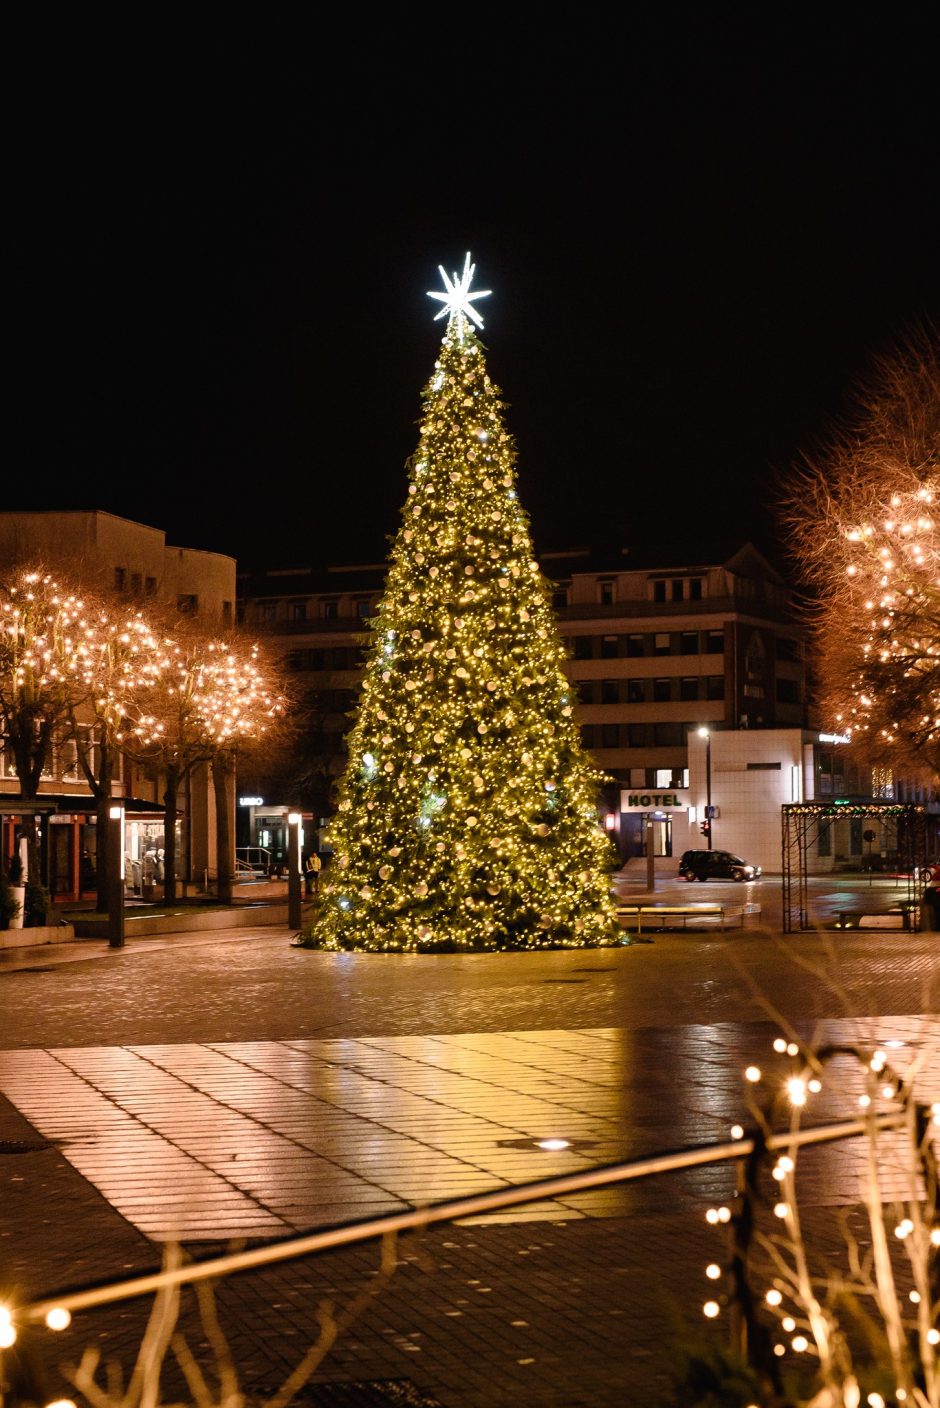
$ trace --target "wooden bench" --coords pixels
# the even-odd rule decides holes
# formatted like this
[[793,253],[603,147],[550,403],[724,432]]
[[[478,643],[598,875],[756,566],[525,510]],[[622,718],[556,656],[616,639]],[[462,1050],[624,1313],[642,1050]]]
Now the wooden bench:
[[[661,928],[678,927],[679,921],[684,929],[689,919],[718,919],[723,930],[726,926],[726,913],[725,906],[715,903],[705,903],[682,905],[666,905],[632,904],[617,904],[616,911],[618,917],[637,917],[637,932],[642,932],[643,920],[654,921],[647,926]],[[743,927],[744,916],[743,909],[739,917],[740,926]]]
[[903,902],[887,911],[848,910],[844,909],[837,911],[836,929],[886,929],[910,931],[918,929],[920,922],[920,909],[919,902]]

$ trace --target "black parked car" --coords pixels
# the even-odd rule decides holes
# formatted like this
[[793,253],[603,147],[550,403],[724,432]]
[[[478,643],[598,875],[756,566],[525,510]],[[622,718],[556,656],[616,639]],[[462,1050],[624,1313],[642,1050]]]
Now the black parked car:
[[758,878],[761,874],[761,867],[750,864],[734,854],[719,850],[689,850],[682,855],[679,866],[679,876],[689,882],[698,880],[704,882],[709,879],[729,879],[740,882]]

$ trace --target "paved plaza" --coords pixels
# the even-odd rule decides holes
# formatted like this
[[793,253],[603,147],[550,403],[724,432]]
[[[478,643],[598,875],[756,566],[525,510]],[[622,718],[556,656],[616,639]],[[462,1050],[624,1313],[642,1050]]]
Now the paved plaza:
[[[748,1120],[745,1064],[759,1062],[768,1087],[780,1083],[788,1067],[770,1044],[780,1030],[831,1043],[886,1042],[899,1066],[916,1061],[921,1095],[940,1098],[940,936],[897,931],[779,936],[766,928],[663,934],[625,949],[501,955],[329,955],[291,948],[287,930],[264,929],[138,941],[118,953],[94,942],[5,954],[0,969],[0,1163],[2,1288],[21,1300],[153,1267],[162,1243],[180,1238],[199,1257],[241,1240],[260,1241],[568,1171],[726,1138],[732,1122]],[[720,1166],[535,1203],[400,1241],[396,1274],[341,1337],[317,1376],[325,1385],[356,1384],[359,1398],[309,1398],[310,1403],[395,1401],[445,1405],[598,1405],[653,1402],[666,1381],[672,1320],[681,1310],[700,1317],[703,1262],[722,1253],[703,1210],[733,1192],[731,1169]],[[219,1310],[246,1388],[270,1392],[317,1332],[314,1310],[325,1296],[340,1308],[382,1284],[374,1244],[228,1278],[218,1289]],[[805,1214],[821,1249],[835,1234],[831,1211],[859,1201],[862,1148],[847,1142],[803,1156]],[[62,1390],[54,1364],[91,1340],[127,1363],[143,1326],[143,1301],[78,1317],[60,1342],[43,1330],[28,1338],[52,1385]],[[860,1072],[843,1057],[806,1118],[827,1121],[857,1108]],[[185,1301],[182,1322],[199,1342],[195,1306]],[[539,1148],[547,1138],[567,1141],[563,1149]]]

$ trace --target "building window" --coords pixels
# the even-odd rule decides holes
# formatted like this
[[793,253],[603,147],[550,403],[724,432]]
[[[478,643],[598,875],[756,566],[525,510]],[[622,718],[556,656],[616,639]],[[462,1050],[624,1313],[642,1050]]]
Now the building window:
[[155,594],[157,589],[157,579],[153,576],[145,576],[145,596],[151,596]]
[[371,598],[358,598],[355,603],[356,616],[361,620],[366,619],[371,613]]
[[656,602],[665,602],[667,597],[666,588],[666,583],[665,579],[655,579],[652,584],[653,588],[653,600]]
[[198,610],[198,596],[195,594],[178,594],[177,599],[177,609],[181,615],[195,615]]
[[710,630],[706,632],[705,647],[705,652],[710,654],[723,653],[724,649],[724,632],[721,630]]
[[338,599],[325,599],[322,604],[322,614],[324,619],[337,619],[339,612],[338,608],[339,606]]
[[668,678],[656,678],[653,682],[653,696],[654,702],[668,702],[671,698],[671,680]]
[[699,639],[697,630],[690,632],[682,632],[680,635],[680,653],[686,655],[699,654]]
[[818,856],[825,857],[831,856],[832,852],[832,844],[831,840],[832,830],[832,824],[829,820],[821,819],[819,824],[818,847]]
[[114,590],[118,592],[122,592],[126,590],[127,573],[125,567],[116,567],[114,570]]
[[690,600],[701,600],[703,596],[703,579],[699,578],[691,578],[688,582],[688,596]]
[[883,800],[893,800],[895,795],[893,772],[889,767],[877,766],[872,769],[871,780],[872,797]]
[[261,604],[261,619],[263,623],[270,624],[276,621],[277,617],[277,603],[266,602]]
[[671,597],[673,601],[681,601],[683,598],[683,581],[680,579],[673,579],[671,583]]
[[644,646],[644,636],[641,634],[630,634],[627,638],[627,655],[630,657],[643,657],[645,653]]
[[295,622],[305,620],[307,615],[306,602],[291,602],[289,608],[289,619]]
[[746,765],[746,770],[751,771],[782,771],[782,765],[779,760],[774,762],[748,762]]
[[222,605],[222,619],[224,624],[229,625],[232,623],[232,601],[228,600],[223,600]]
[[589,725],[583,725],[581,731],[581,735],[583,746],[587,749],[593,749],[596,745],[595,739],[596,731],[595,726]]
[[794,639],[778,636],[775,641],[775,650],[776,660],[797,662],[802,658],[800,641]]
[[706,699],[715,701],[724,699],[725,695],[725,681],[723,675],[706,677]]
[[79,773],[78,753],[76,740],[72,737],[61,741],[58,748],[58,776],[63,780],[73,781],[78,779]]
[[615,704],[619,702],[619,685],[617,681],[609,680],[601,680],[600,699],[601,704]]
[[629,746],[634,748],[651,746],[652,726],[647,723],[631,723],[628,727]]
[[638,679],[632,679],[627,681],[627,692],[628,702],[633,703],[642,703],[646,701],[646,682]]
[[616,658],[618,653],[618,637],[615,635],[604,635],[601,640],[601,658]]
[[699,682],[698,677],[682,677],[680,681],[680,699],[686,701],[698,699],[698,688]]
[[681,746],[684,742],[682,725],[677,723],[655,723],[654,728],[654,746]]
[[619,726],[616,724],[602,724],[602,741],[601,746],[605,748],[617,748],[619,745]]
[[670,635],[667,633],[656,633],[654,637],[654,654],[659,655],[668,655],[670,652]]
[[776,697],[778,702],[782,703],[799,704],[800,700],[800,688],[798,680],[778,679],[776,683]]
[[574,638],[574,649],[575,659],[581,660],[590,659],[592,656],[592,642],[591,637],[579,636]]
[[614,585],[613,581],[601,581],[599,584],[599,598],[600,604],[605,605],[613,604],[614,600]]
[[284,666],[287,671],[294,672],[301,670],[303,666],[302,652],[298,651],[290,651],[284,658]]

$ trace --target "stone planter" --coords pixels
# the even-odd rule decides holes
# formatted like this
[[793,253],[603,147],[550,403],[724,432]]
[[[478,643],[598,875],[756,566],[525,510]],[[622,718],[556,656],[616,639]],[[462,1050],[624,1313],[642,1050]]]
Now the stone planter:
[[11,888],[14,899],[18,907],[9,920],[9,929],[22,929],[24,925],[25,899],[26,888],[25,885],[12,885]]

